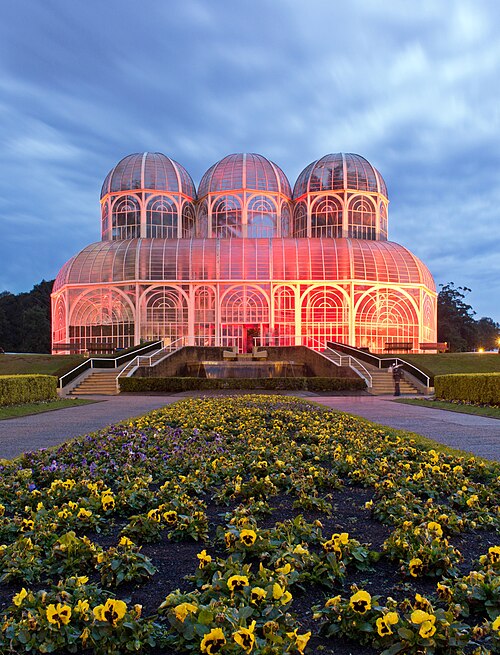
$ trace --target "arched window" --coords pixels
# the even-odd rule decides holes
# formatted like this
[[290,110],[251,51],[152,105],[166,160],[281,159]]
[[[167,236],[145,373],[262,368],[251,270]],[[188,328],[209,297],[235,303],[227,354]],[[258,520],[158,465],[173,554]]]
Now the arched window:
[[191,203],[185,202],[182,208],[182,238],[190,238],[195,236],[195,219],[193,207]]
[[374,205],[365,197],[359,196],[352,199],[349,205],[348,218],[349,225],[348,230],[348,236],[357,239],[363,239],[376,240],[376,215]]
[[380,224],[380,235],[381,239],[386,240],[387,238],[388,227],[387,222],[387,209],[385,203],[380,202],[379,206]]
[[140,237],[140,205],[138,199],[134,196],[122,196],[117,200],[113,206],[112,215],[112,240],[120,240],[136,238]]
[[177,223],[178,219],[177,207],[172,199],[165,197],[158,197],[149,199],[146,210],[146,234],[147,238],[162,238],[175,239],[178,235]]
[[269,308],[267,299],[262,292],[255,288],[246,286],[242,286],[231,290],[223,299],[221,310],[221,323],[244,324],[269,323]]
[[101,216],[102,228],[101,226],[102,240],[109,240],[109,205],[107,199],[106,202],[102,205]]
[[270,199],[264,196],[257,196],[250,199],[247,210],[247,236],[250,238],[269,238],[277,236],[277,216],[276,207]]
[[426,294],[424,297],[422,312],[423,324],[423,337],[425,341],[435,342],[437,338],[436,333],[436,301]]
[[296,205],[294,212],[294,237],[307,237],[307,211],[306,207],[304,203],[301,202]]
[[208,228],[208,216],[207,201],[205,200],[200,204],[198,205],[196,215],[197,213],[197,221],[196,236],[203,238],[209,237]]
[[103,288],[90,291],[79,298],[72,308],[70,318],[70,342],[79,343],[83,350],[92,350],[92,343],[109,344],[111,352],[114,348],[126,348],[132,346],[134,341],[134,317],[132,308],[123,295],[109,288]]
[[291,236],[292,231],[291,222],[291,213],[290,204],[287,202],[283,202],[281,206],[281,237],[287,237]]
[[213,288],[208,286],[204,286],[196,288],[194,302],[195,306],[194,315],[194,327],[195,341],[196,345],[207,346],[211,346],[215,345],[215,322],[216,318],[215,313],[215,292]]
[[336,197],[327,197],[317,200],[313,207],[311,217],[311,237],[318,237],[337,238],[342,237],[342,217],[343,215],[341,202]]
[[293,288],[283,286],[276,289],[274,296],[274,324],[275,332],[273,336],[278,337],[275,344],[273,341],[270,345],[294,345],[295,325],[295,294]]
[[315,348],[325,347],[327,341],[333,341],[346,342],[348,337],[348,308],[344,297],[340,290],[326,286],[312,288],[303,298],[301,311],[302,321],[302,333],[306,338],[305,345]]
[[356,347],[366,347],[375,352],[383,352],[386,343],[393,341],[400,342],[412,342],[412,349],[418,349],[419,322],[415,309],[409,298],[398,290],[393,288],[381,288],[370,292],[363,296],[357,308],[355,317]]
[[141,336],[145,339],[149,340],[160,339],[168,340],[170,343],[184,336],[188,336],[188,312],[186,299],[180,290],[172,287],[159,287],[150,290],[145,300],[146,316],[146,322],[141,328],[142,332]]
[[52,322],[53,336],[53,343],[62,342],[67,342],[66,331],[66,304],[63,296],[59,296],[56,301]]
[[221,238],[242,237],[242,219],[241,202],[239,198],[235,196],[226,196],[215,201],[212,211],[212,229],[214,237]]

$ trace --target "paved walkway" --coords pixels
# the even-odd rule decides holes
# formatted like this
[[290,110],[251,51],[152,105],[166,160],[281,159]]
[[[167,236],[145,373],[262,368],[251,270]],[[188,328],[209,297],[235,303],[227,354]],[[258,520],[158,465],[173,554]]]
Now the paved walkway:
[[[318,396],[309,393],[300,394],[296,394],[329,407],[357,415],[381,424],[418,433],[452,447],[471,452],[487,459],[500,461],[500,420],[392,402],[390,398],[366,396]],[[19,418],[0,421],[0,458],[12,458],[26,451],[56,445],[74,437],[100,429],[106,426],[166,405],[193,394],[187,393],[162,396],[138,396],[134,395],[105,397],[97,397],[101,402]]]

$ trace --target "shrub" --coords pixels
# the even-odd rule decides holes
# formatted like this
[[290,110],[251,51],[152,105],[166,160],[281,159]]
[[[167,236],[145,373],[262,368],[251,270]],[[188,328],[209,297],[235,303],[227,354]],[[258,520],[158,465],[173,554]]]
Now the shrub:
[[500,373],[478,373],[476,374],[464,374],[442,375],[435,377],[435,393],[436,397],[443,400],[458,401],[482,404],[500,405]]
[[195,390],[230,389],[298,390],[321,391],[360,390],[365,389],[365,382],[357,378],[308,378],[304,377],[290,378],[207,378],[181,377],[158,378],[131,377],[120,379],[120,390],[124,392],[175,392]]
[[0,406],[50,400],[57,399],[57,377],[46,375],[14,375],[8,376],[0,376]]

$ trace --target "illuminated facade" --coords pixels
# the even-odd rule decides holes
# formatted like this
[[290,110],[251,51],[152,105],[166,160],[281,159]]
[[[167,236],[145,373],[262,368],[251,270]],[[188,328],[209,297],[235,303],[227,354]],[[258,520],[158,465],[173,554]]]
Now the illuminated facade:
[[123,158],[104,180],[101,195],[102,240],[83,249],[63,266],[55,282],[52,297],[53,351],[64,351],[63,343],[83,351],[97,343],[122,348],[156,338],[178,345],[237,345],[243,352],[253,345],[307,345],[320,350],[329,339],[380,352],[390,341],[411,342],[415,351],[421,342],[436,342],[436,293],[433,279],[427,267],[407,249],[387,239],[388,196],[383,177],[367,160],[356,154],[330,154],[310,164],[300,173],[293,191],[283,171],[275,164],[258,154],[236,154],[225,157],[205,173],[196,192],[192,179],[180,164],[159,153],[140,153]]

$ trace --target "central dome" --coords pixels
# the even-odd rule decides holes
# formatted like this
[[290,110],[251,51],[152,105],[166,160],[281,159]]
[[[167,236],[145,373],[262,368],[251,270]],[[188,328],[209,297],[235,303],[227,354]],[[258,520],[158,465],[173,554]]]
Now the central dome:
[[289,181],[281,168],[261,155],[252,153],[239,153],[228,155],[208,169],[201,180],[197,194],[200,199],[209,193],[216,193],[248,189],[254,191],[277,192],[291,198],[291,189]]

